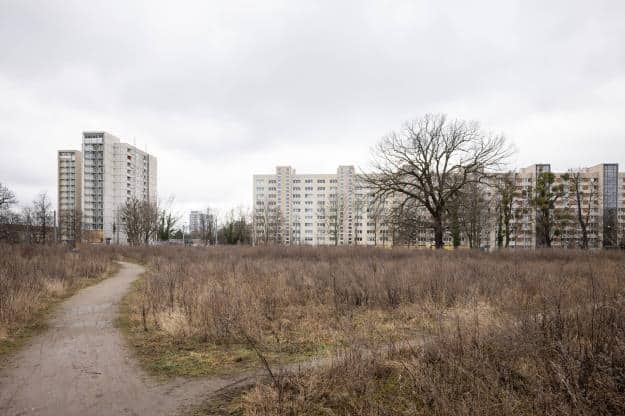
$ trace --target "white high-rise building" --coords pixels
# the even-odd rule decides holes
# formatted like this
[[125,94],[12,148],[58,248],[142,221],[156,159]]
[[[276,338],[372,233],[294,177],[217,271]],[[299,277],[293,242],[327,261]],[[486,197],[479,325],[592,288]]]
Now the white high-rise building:
[[291,166],[277,166],[275,174],[253,176],[253,187],[253,237],[256,244],[263,243],[321,245],[385,245],[390,243],[389,229],[381,212],[391,207],[384,204],[374,204],[372,196],[355,170],[353,166],[339,166],[335,174],[297,174]]
[[190,212],[189,219],[189,232],[192,236],[195,235],[200,232],[200,226],[202,218],[202,217],[206,215],[206,214],[200,211],[195,210]]
[[[434,234],[430,214],[422,207],[416,207],[404,217],[397,209],[404,198],[400,195],[392,196],[383,201],[376,201],[361,175],[356,174],[352,166],[340,166],[335,174],[297,174],[291,166],[277,166],[275,174],[253,175],[253,236],[255,244],[360,245],[385,245],[398,244],[422,247],[434,247]],[[577,196],[572,180],[572,172],[551,172],[550,164],[536,164],[511,173],[491,175],[490,184],[479,184],[479,191],[485,202],[484,217],[479,219],[479,232],[472,240],[462,231],[458,237],[461,246],[473,245],[482,249],[495,249],[501,237],[502,227],[497,215],[497,182],[506,179],[512,181],[513,192],[509,226],[509,248],[532,248],[544,246],[544,232],[539,232],[538,213],[533,202],[539,176],[548,171],[554,175],[553,190],[558,192],[552,211],[554,225],[550,235],[552,247],[579,247],[582,234],[577,207]],[[579,170],[580,182],[579,198],[582,208],[582,215],[586,222],[590,248],[625,246],[625,172],[618,172],[618,165],[607,163]],[[448,217],[443,241],[448,248],[453,246],[452,229]]]
[[125,243],[126,239],[120,219],[120,207],[132,197],[155,204],[157,199],[157,163],[155,157],[129,144],[120,141],[120,139],[108,133],[100,131],[83,132],[83,199],[82,203],[83,219],[83,229],[88,241],[103,243]]
[[81,217],[80,215],[82,203],[82,163],[81,152],[76,150],[59,150],[57,155],[58,171],[58,184],[57,193],[58,209],[59,241],[74,241],[81,238],[75,234],[80,233],[81,227]]

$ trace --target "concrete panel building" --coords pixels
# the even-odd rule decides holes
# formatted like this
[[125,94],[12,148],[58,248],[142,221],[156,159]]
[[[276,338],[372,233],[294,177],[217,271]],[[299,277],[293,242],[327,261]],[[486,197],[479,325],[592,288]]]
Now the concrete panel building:
[[81,152],[76,150],[59,150],[57,155],[58,177],[57,195],[58,207],[57,211],[58,217],[58,240],[66,242],[76,241],[78,235],[81,231],[82,187],[82,161]]
[[[340,166],[334,174],[297,174],[291,166],[277,166],[275,174],[253,175],[253,237],[256,244],[272,243],[294,245],[382,245],[403,244],[425,248],[433,247],[434,232],[429,221],[429,214],[422,208],[414,209],[414,231],[407,236],[399,234],[392,214],[402,198],[390,197],[383,201],[375,201],[371,192],[361,175],[356,174],[353,166]],[[613,247],[621,244],[625,230],[625,173],[618,173],[618,164],[603,164],[573,171],[551,172],[551,165],[543,163],[530,166],[510,173],[514,187],[509,248],[535,248],[543,245],[537,227],[537,211],[532,202],[538,179],[543,172],[554,173],[554,186],[562,186],[562,194],[555,202],[554,211],[557,221],[552,238],[552,247],[580,247],[581,229],[578,219],[577,198],[572,181],[573,173],[580,172],[580,199],[583,217],[587,220],[590,248]],[[473,239],[480,248],[488,250],[497,247],[496,189],[494,185],[504,174],[494,174],[489,182],[481,186],[481,192],[486,200],[486,217],[481,225],[483,229],[478,237]],[[450,248],[453,244],[452,233],[448,226],[444,237],[445,245]],[[469,246],[469,240],[463,234],[460,239],[460,246]]]
[[384,222],[380,210],[373,209],[372,196],[364,185],[360,176],[356,174],[353,166],[339,166],[336,173],[324,174],[298,174],[291,166],[277,166],[275,174],[253,175],[253,237],[256,244],[268,243],[302,245],[381,245],[390,243],[388,235],[388,227]]
[[201,211],[193,210],[194,211],[190,211],[189,218],[189,232],[192,236],[198,234],[200,230],[200,220],[202,215],[205,215]]
[[83,132],[83,142],[82,146],[84,163],[83,176],[83,229],[88,241],[98,243],[126,243],[126,237],[121,224],[120,208],[132,197],[155,204],[157,200],[157,162],[155,157],[133,146],[106,132],[100,131]]
[[532,207],[531,200],[539,175],[545,171],[554,174],[554,185],[562,187],[562,195],[555,201],[554,213],[557,217],[555,221],[557,231],[553,236],[552,246],[573,248],[581,245],[581,227],[578,220],[577,197],[572,175],[579,174],[580,179],[579,196],[582,218],[588,225],[589,248],[618,247],[625,223],[625,172],[618,173],[618,164],[605,163],[590,167],[558,172],[552,172],[550,164],[537,164],[520,170],[515,175],[516,190],[515,195],[511,247],[528,248],[540,247],[543,243],[537,239],[537,211]]
[[82,151],[72,150],[59,150],[58,155],[58,182],[59,220],[60,240],[69,241],[77,238],[75,229],[81,231],[81,240],[94,243],[123,243],[127,241],[120,218],[120,207],[132,197],[156,204],[157,198],[157,162],[155,157],[133,146],[106,132],[101,131],[83,132]]

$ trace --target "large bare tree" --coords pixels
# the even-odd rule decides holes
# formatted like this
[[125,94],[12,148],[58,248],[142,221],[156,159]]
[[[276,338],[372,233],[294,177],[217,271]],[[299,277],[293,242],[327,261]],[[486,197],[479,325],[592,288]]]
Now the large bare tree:
[[132,197],[126,201],[126,203],[120,207],[120,219],[128,240],[129,244],[133,245],[148,244],[150,240],[154,239],[158,231],[159,210],[157,206],[147,201]]
[[422,218],[422,211],[416,201],[411,199],[406,199],[400,204],[393,204],[388,213],[386,219],[391,236],[392,244],[409,246],[418,244],[420,235],[423,228],[431,228],[431,220]]
[[406,123],[400,131],[391,133],[382,139],[373,151],[372,172],[364,175],[365,179],[374,191],[377,198],[384,198],[393,193],[404,198],[415,202],[429,213],[432,219],[436,248],[444,248],[444,239],[446,205],[469,183],[482,181],[487,172],[500,169],[511,154],[511,150],[503,136],[485,134],[477,122],[470,122],[459,120],[448,120],[446,115],[427,115]]

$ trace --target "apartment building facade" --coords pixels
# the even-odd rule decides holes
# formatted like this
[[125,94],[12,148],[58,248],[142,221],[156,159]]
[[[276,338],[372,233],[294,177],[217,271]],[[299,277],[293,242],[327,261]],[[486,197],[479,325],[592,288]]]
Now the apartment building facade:
[[195,235],[199,233],[200,229],[201,217],[206,214],[202,213],[204,212],[193,210],[195,211],[190,211],[189,218],[189,232],[191,235]]
[[82,189],[82,155],[80,151],[74,150],[59,150],[57,154],[57,172],[58,178],[57,185],[58,221],[59,229],[58,238],[60,241],[69,242],[75,241],[81,231]]
[[109,133],[101,131],[83,132],[82,152],[83,156],[83,229],[88,242],[125,244],[126,238],[121,221],[120,208],[131,198],[135,198],[155,204],[157,199],[157,158],[123,141]]
[[558,172],[552,172],[550,164],[537,164],[519,170],[514,176],[515,188],[512,223],[511,247],[524,248],[540,247],[545,244],[540,238],[541,233],[537,231],[540,213],[532,206],[531,199],[536,189],[540,175],[547,172],[553,174],[553,187],[557,189],[553,212],[554,228],[551,245],[557,247],[581,247],[582,229],[579,219],[579,214],[587,227],[588,244],[590,248],[609,248],[618,246],[625,227],[625,172],[619,172],[618,164],[605,163],[590,167]]
[[382,204],[373,204],[373,197],[364,184],[361,176],[356,173],[353,166],[339,166],[335,174],[299,174],[290,166],[277,166],[275,174],[253,175],[253,239],[257,244],[270,243],[293,245],[381,245],[390,244],[387,224],[383,221]]
[[[426,248],[434,247],[434,232],[429,221],[429,214],[421,207],[412,211],[414,231],[405,236],[398,234],[394,213],[402,198],[393,196],[377,202],[361,175],[356,173],[353,166],[341,166],[333,174],[297,174],[291,166],[277,166],[275,174],[253,175],[253,237],[256,244],[269,243],[296,245],[383,245],[402,244]],[[587,224],[590,248],[616,247],[625,230],[625,173],[618,173],[618,164],[603,164],[574,171],[552,172],[550,164],[536,164],[505,175],[511,175],[514,188],[509,233],[509,248],[538,248],[544,244],[537,229],[539,213],[532,201],[540,174],[548,172],[554,175],[553,187],[562,186],[554,205],[555,222],[551,244],[556,247],[580,247],[581,227],[578,219],[577,196],[573,182],[574,174],[579,173],[580,203],[584,220]],[[481,229],[472,244],[486,250],[494,249],[498,246],[497,199],[496,182],[502,179],[504,174],[498,174],[478,190],[485,200],[485,215],[480,224]],[[444,235],[445,247],[454,245],[452,231],[449,226]],[[462,233],[459,240],[460,246],[470,246],[470,240]]]
[[194,237],[199,236],[206,233],[212,226],[214,229],[215,216],[209,210],[203,211],[192,210],[194,211],[190,211],[189,218],[189,233]]

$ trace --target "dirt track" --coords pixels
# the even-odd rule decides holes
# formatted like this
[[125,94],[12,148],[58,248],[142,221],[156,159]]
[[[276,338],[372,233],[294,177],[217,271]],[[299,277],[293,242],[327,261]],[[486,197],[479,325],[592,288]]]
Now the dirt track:
[[[140,369],[128,350],[120,333],[113,325],[121,298],[129,289],[130,284],[143,272],[143,268],[134,264],[121,262],[122,267],[117,275],[83,290],[62,304],[51,319],[49,330],[33,339],[0,373],[0,416],[29,415],[82,415],[174,415],[186,408],[192,406],[224,389],[253,383],[267,374],[263,369],[253,370],[233,377],[193,379],[177,379],[162,384],[151,378]],[[306,368],[326,366],[332,363],[331,358],[320,358],[274,368],[274,372],[291,371]],[[424,342],[420,340],[400,343],[402,348]],[[388,350],[388,346],[374,351],[379,352]]]
[[205,394],[238,381],[234,379],[175,380],[164,384],[150,379],[137,365],[131,357],[118,330],[113,325],[120,300],[131,284],[143,271],[142,267],[129,263],[122,263],[122,267],[118,274],[80,292],[62,304],[51,319],[49,330],[33,339],[0,373],[0,415],[173,415],[181,406],[192,404]]

